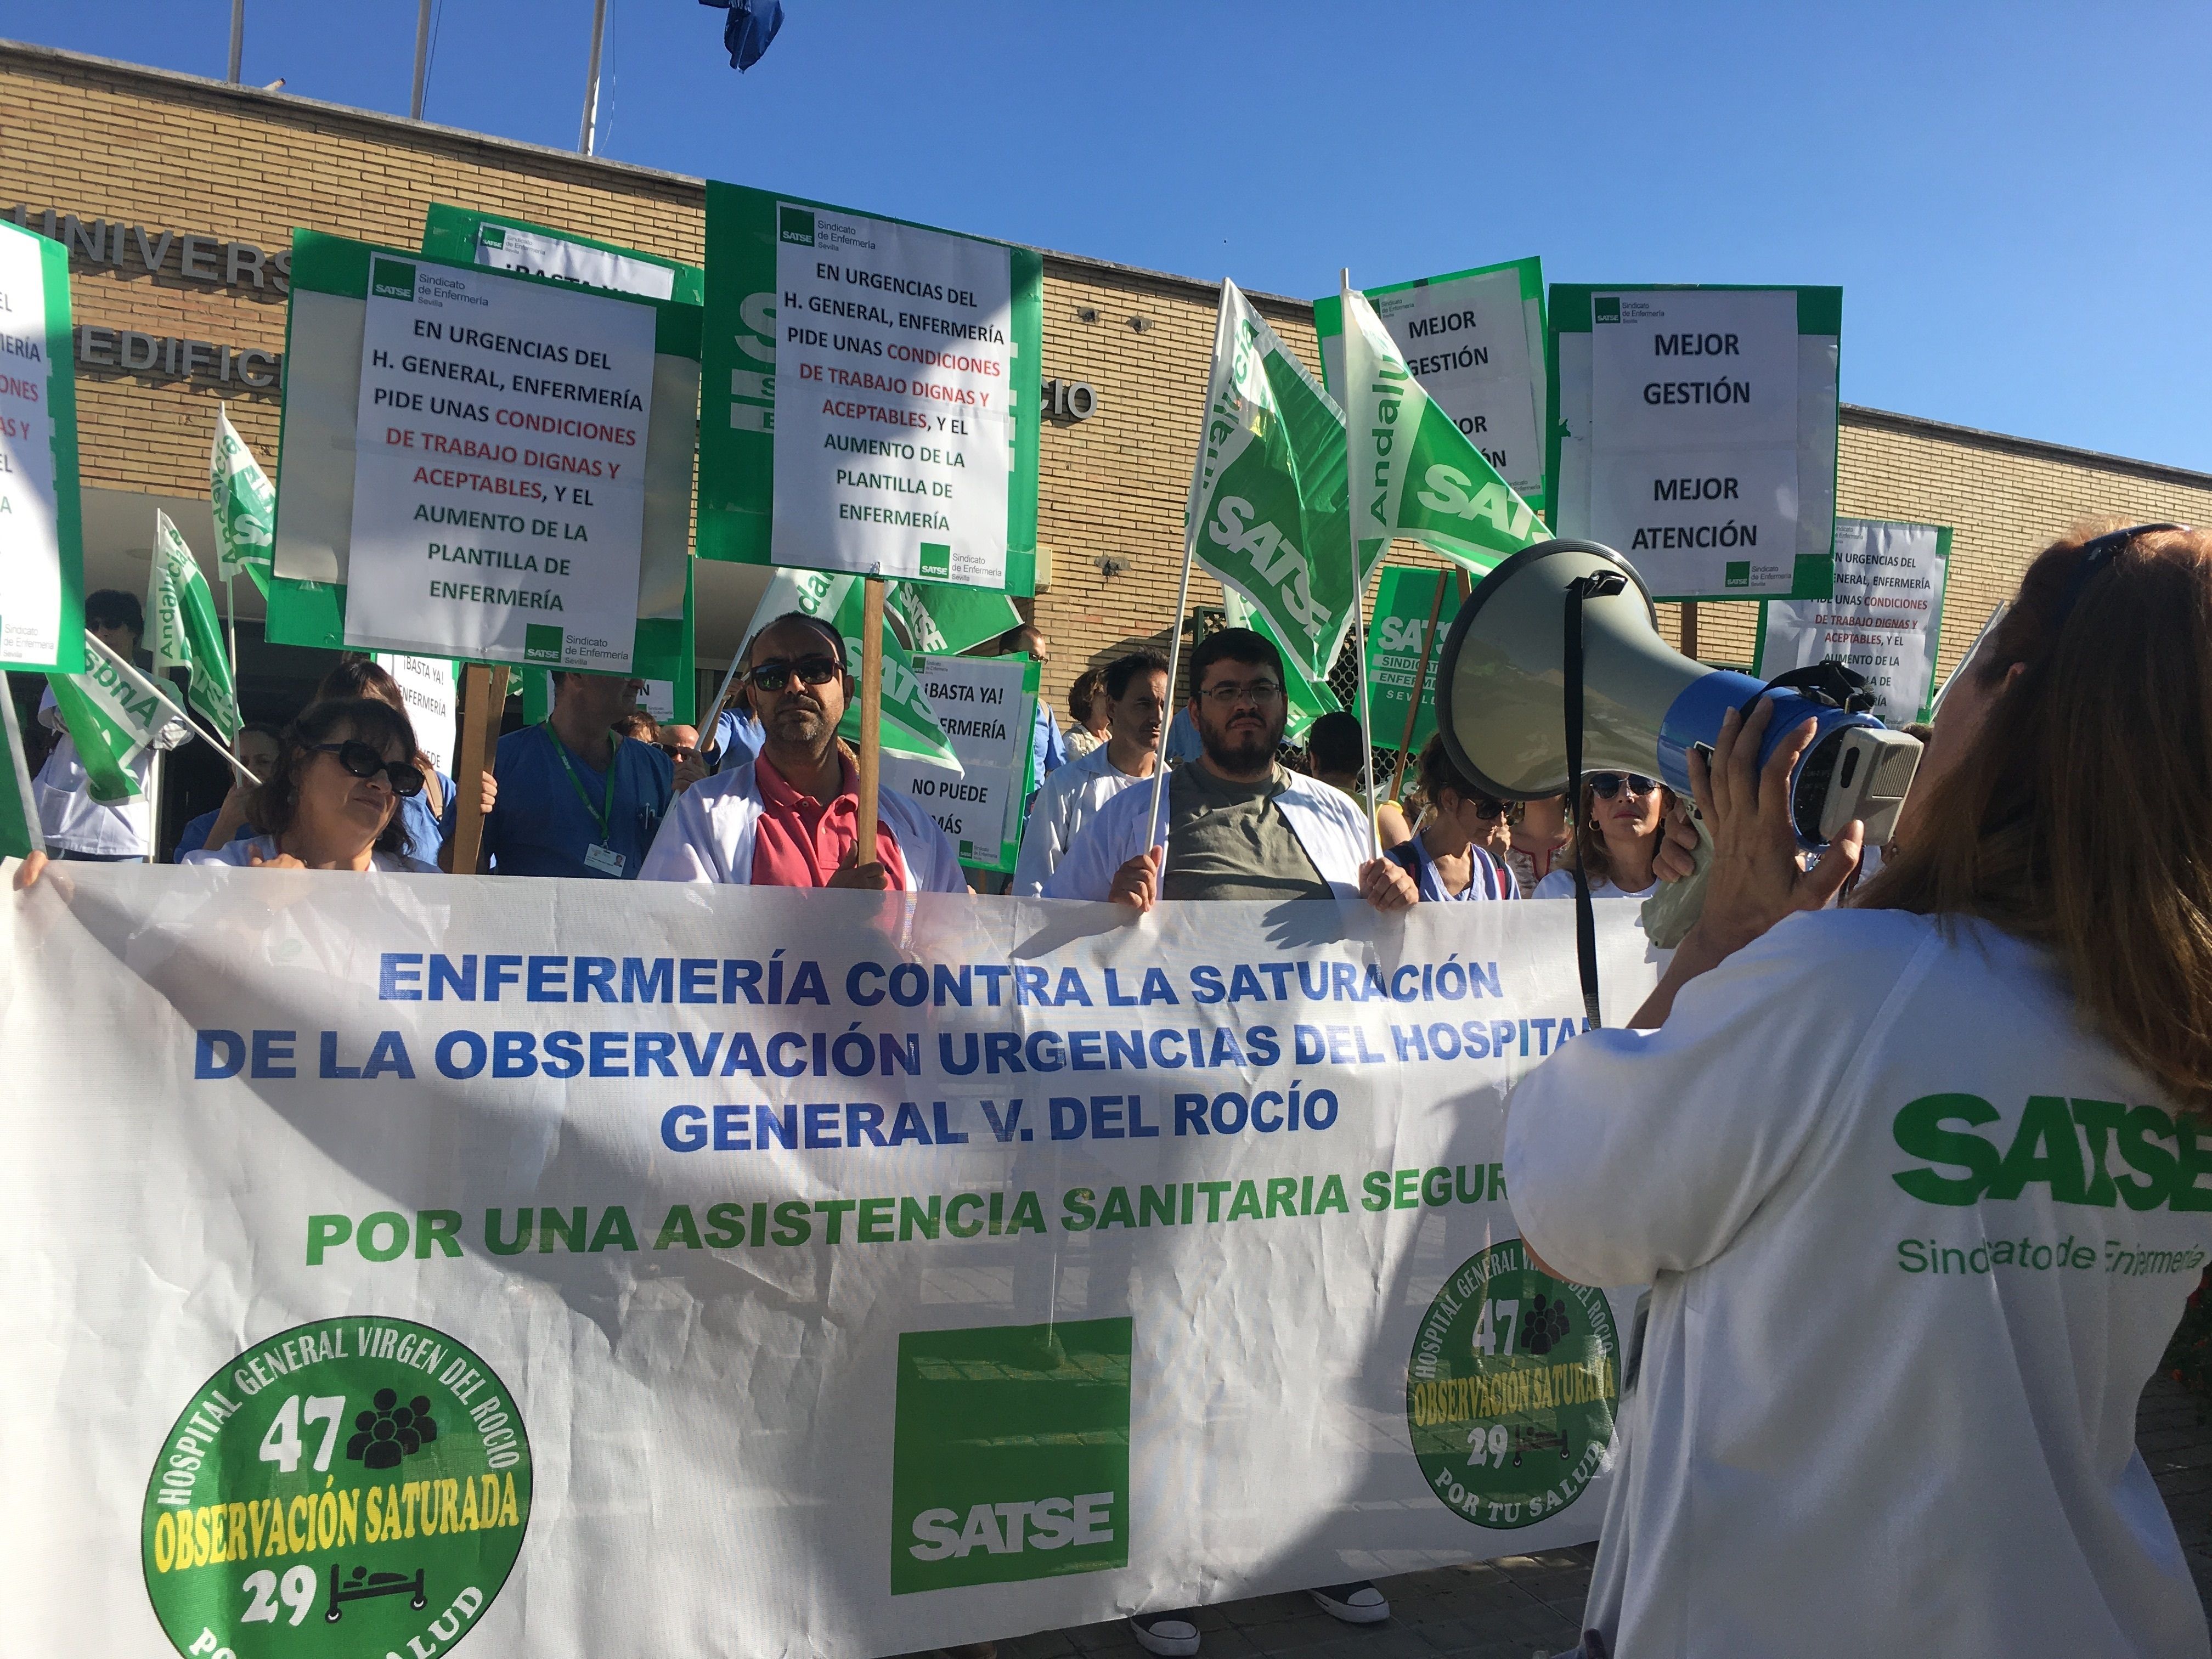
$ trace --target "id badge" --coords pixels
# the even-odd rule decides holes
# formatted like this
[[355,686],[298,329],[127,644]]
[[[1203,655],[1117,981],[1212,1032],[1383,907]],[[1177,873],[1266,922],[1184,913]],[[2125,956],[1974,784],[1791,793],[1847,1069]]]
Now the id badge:
[[625,858],[605,844],[593,844],[584,850],[584,862],[592,869],[609,876],[619,878],[623,874]]

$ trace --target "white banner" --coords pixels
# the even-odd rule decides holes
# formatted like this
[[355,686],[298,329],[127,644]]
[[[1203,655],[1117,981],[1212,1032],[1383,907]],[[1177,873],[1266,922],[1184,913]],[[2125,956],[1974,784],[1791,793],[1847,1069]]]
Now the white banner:
[[[1571,906],[1170,905],[1141,920],[1121,909],[951,897],[120,866],[59,869],[1,913],[3,1205],[20,1266],[0,1310],[0,1446],[18,1502],[0,1507],[15,1645],[25,1652],[433,1655],[479,1628],[482,1654],[890,1654],[1582,1541],[1598,1529],[1630,1298],[1549,1280],[1520,1249],[1500,1170],[1504,1091],[1577,1025]],[[1606,913],[1599,926],[1609,1003],[1632,1006],[1655,979],[1631,915]]]
[[1834,597],[1828,600],[1772,601],[1765,605],[1756,672],[1762,680],[1825,660],[1833,659],[1862,674],[1876,702],[1870,713],[1895,727],[1929,717],[1946,581],[1950,532],[1933,526],[1839,518],[1836,523]]
[[489,269],[528,273],[588,286],[666,300],[673,297],[675,272],[670,268],[568,239],[488,222],[478,227],[475,263]]
[[779,344],[776,348],[772,558],[773,563],[1003,588],[1006,579],[1007,497],[1013,462],[1011,386],[1012,323],[1010,251],[1004,246],[834,210],[783,204],[778,205]]
[[438,770],[453,775],[459,711],[459,684],[453,663],[444,659],[404,654],[377,653],[374,660],[391,674],[401,690],[419,747]]
[[379,253],[373,254],[357,412],[358,432],[347,580],[346,644],[353,647],[605,672],[627,670],[634,650],[646,493],[646,448],[654,380],[655,315],[648,306]]
[[1034,741],[1034,696],[1024,690],[1031,663],[1026,657],[984,658],[916,653],[913,670],[962,769],[957,773],[923,759],[885,754],[882,761],[883,784],[913,796],[954,842],[963,863],[1011,870],[1013,857],[1006,843],[1018,843]]

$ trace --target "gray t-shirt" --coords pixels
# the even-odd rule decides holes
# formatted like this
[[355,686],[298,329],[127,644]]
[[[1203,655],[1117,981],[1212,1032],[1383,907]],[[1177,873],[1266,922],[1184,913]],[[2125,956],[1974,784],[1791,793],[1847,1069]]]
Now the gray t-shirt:
[[1224,782],[1195,761],[1176,767],[1170,778],[1170,834],[1162,896],[1168,900],[1228,901],[1328,900],[1334,892],[1309,857],[1276,801],[1288,781],[1279,765],[1265,782],[1248,785]]

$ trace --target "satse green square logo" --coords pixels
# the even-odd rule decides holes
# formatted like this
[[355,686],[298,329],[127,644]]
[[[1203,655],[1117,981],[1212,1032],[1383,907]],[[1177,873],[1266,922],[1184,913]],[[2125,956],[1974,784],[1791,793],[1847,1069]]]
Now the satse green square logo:
[[815,245],[815,215],[811,210],[787,205],[779,205],[779,240],[785,242],[810,246]]
[[919,574],[924,578],[949,579],[951,548],[949,544],[922,543],[919,545]]
[[1121,1568],[1128,1563],[1131,1320],[1121,1318],[1030,1326],[903,1333],[899,1342],[893,1454],[890,1585],[893,1595]]
[[1593,322],[1619,324],[1621,319],[1620,297],[1593,297]]
[[413,301],[416,268],[412,264],[380,258],[373,262],[372,294],[376,296]]
[[526,662],[562,663],[564,653],[565,631],[561,625],[526,623],[524,657]]
[[1724,570],[1724,582],[1728,587],[1748,587],[1751,583],[1751,566],[1749,561],[1727,561]]

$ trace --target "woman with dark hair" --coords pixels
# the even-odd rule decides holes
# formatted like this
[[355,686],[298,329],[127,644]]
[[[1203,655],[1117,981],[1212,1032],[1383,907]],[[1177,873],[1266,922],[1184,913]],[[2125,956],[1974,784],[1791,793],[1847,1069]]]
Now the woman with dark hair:
[[1692,756],[1690,775],[1715,847],[1703,912],[1630,1030],[1585,1031],[1529,1074],[1509,1100],[1504,1170],[1528,1249],[1555,1273],[1590,1285],[1652,1285],[1647,1333],[1620,1426],[1628,1452],[1606,1519],[1583,1650],[1630,1655],[2086,1654],[2204,1659],[2212,1648],[2186,1558],[2135,1439],[2138,1400],[2212,1251],[2212,535],[2157,525],[2064,538],[2031,564],[2011,612],[1943,702],[1915,785],[1911,832],[1848,908],[1823,910],[1859,857],[1859,825],[1803,870],[1790,826],[1790,769],[1812,738],[1808,720],[1759,764],[1772,703],[1725,721],[1709,769]]
[[1441,734],[1432,732],[1419,756],[1420,784],[1430,805],[1421,830],[1383,854],[1412,877],[1423,902],[1518,899],[1521,896],[1513,877],[1482,844],[1507,817],[1510,808],[1479,791],[1458,770],[1445,750]]
[[1666,841],[1666,822],[1676,812],[1677,799],[1672,791],[1651,778],[1631,773],[1599,772],[1584,778],[1572,848],[1565,864],[1551,871],[1535,887],[1536,898],[1571,898],[1575,892],[1574,862],[1582,862],[1592,896],[1641,900],[1650,896],[1662,878],[1657,863]]
[[400,805],[424,787],[415,737],[406,714],[376,698],[330,699],[312,704],[288,727],[275,767],[249,802],[250,818],[264,833],[185,855],[181,863],[435,874],[437,865],[407,854]]
[[[425,780],[420,792],[402,800],[400,815],[405,854],[418,860],[436,864],[455,786],[453,778],[436,769],[428,755],[417,751],[410,759]],[[407,714],[404,693],[390,672],[369,657],[348,657],[329,670],[317,688],[315,702],[368,697],[379,700]],[[493,809],[497,788],[489,768],[483,773],[482,810],[487,817]]]
[[1109,739],[1108,726],[1112,700],[1105,694],[1105,669],[1095,666],[1079,676],[1068,689],[1067,705],[1073,720],[1065,737],[1071,758],[1079,758],[1092,752]]

